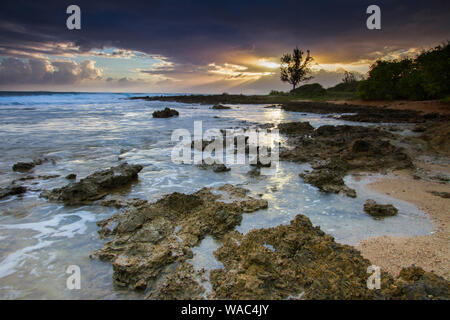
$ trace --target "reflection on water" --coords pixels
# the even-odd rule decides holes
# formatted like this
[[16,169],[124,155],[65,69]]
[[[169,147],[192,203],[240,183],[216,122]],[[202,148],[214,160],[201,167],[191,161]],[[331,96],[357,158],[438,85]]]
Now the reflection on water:
[[[309,166],[282,162],[276,175],[254,178],[248,177],[249,166],[231,166],[231,172],[216,173],[189,165],[177,165],[170,162],[171,147],[175,144],[169,140],[174,129],[185,128],[193,132],[193,120],[203,120],[203,129],[237,127],[269,122],[276,123],[287,121],[310,121],[313,126],[348,123],[320,115],[286,112],[278,108],[265,108],[261,105],[233,105],[231,110],[210,110],[212,106],[126,100],[127,94],[54,94],[42,95],[0,96],[0,184],[5,186],[18,179],[28,176],[60,175],[52,179],[33,179],[20,182],[30,190],[22,197],[14,197],[0,200],[0,298],[12,299],[16,298],[59,299],[83,298],[87,299],[142,298],[138,293],[117,290],[112,283],[111,264],[89,259],[89,254],[102,246],[103,240],[99,239],[95,222],[116,213],[118,210],[97,206],[68,207],[47,202],[39,197],[40,191],[62,186],[69,183],[64,177],[70,173],[76,173],[79,179],[101,169],[116,165],[122,161],[145,165],[139,176],[139,182],[131,187],[128,196],[144,198],[153,201],[173,191],[191,193],[205,186],[215,186],[227,183],[245,186],[252,194],[269,200],[269,208],[245,215],[237,230],[245,233],[251,229],[269,227],[287,223],[300,213],[307,215],[314,223],[343,243],[353,244],[366,237],[378,235],[412,235],[429,233],[432,227],[427,217],[414,207],[404,203],[394,203],[400,210],[399,216],[376,222],[362,211],[363,202],[369,197],[379,200],[355,181],[350,181],[360,196],[355,199],[334,195],[324,195],[315,188],[303,183],[298,173]],[[196,268],[218,268],[222,265],[213,259],[212,251],[221,244],[207,237],[194,251],[192,262]],[[29,160],[41,157],[55,159],[34,168],[34,172],[24,174],[12,172],[11,167],[15,162]],[[81,267],[81,290],[66,290],[66,267],[74,264]],[[152,112],[165,107],[176,108],[180,113],[179,117],[164,119],[152,119]]]

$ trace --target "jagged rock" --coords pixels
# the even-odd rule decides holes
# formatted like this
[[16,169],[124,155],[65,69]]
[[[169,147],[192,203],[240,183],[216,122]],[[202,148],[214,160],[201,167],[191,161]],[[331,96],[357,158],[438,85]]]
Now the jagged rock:
[[[204,159],[202,162],[202,164],[199,164],[198,167],[202,169],[210,169],[217,173],[222,172],[227,172],[231,170],[231,169],[227,167],[222,163],[215,163],[215,162],[211,164],[206,163]],[[213,161],[212,159],[211,161]]]
[[35,163],[33,162],[19,162],[15,164],[14,164],[12,168],[13,171],[24,172],[28,171],[34,168],[35,167]]
[[140,165],[130,165],[125,163],[118,166],[92,174],[76,183],[73,183],[61,188],[57,188],[50,191],[44,191],[41,196],[51,201],[62,202],[66,204],[82,204],[87,203],[104,198],[109,193],[117,189],[127,185],[138,178],[138,173],[144,168]]
[[393,299],[416,300],[446,300],[450,299],[450,282],[433,273],[425,272],[422,268],[413,266],[402,269],[394,286],[386,290]]
[[223,164],[213,164],[209,165],[207,164],[203,164],[198,166],[201,168],[206,169],[210,168],[211,169],[215,172],[217,173],[222,172],[227,172],[231,170],[231,169],[227,167]]
[[65,178],[69,180],[75,180],[77,176],[76,174],[72,173],[70,174],[68,174]]
[[10,186],[0,189],[0,200],[9,196],[22,194],[26,192],[27,190],[27,188],[23,186],[10,185]]
[[343,193],[350,197],[356,197],[356,191],[346,186],[343,179],[345,172],[341,167],[332,167],[337,162],[326,163],[324,166],[318,166],[311,172],[309,172],[298,174],[303,178],[305,182],[317,187],[323,192],[334,193]]
[[224,269],[211,270],[210,277],[213,288],[213,299],[284,299],[302,294],[303,299],[364,299],[376,297],[376,293],[367,289],[366,283],[367,275],[366,271],[371,262],[362,257],[358,251],[351,247],[335,243],[333,238],[312,225],[308,218],[299,214],[289,225],[283,225],[273,228],[254,230],[244,235],[235,231],[226,236],[221,247],[214,252],[216,258],[224,264]]
[[186,262],[184,262],[177,266],[174,272],[170,273],[161,281],[156,285],[154,289],[149,292],[147,299],[176,300],[184,300],[201,299],[205,290],[197,281],[194,269],[192,265]]
[[143,205],[147,203],[147,201],[142,199],[136,198],[134,198],[130,199],[119,196],[113,195],[108,195],[101,203],[102,206],[110,207],[114,207],[118,209],[125,207],[133,206],[137,207]]
[[[392,134],[377,128],[357,126],[334,126],[326,125],[311,131],[307,123],[292,123],[286,128],[289,149],[283,148],[280,153],[281,159],[299,162],[322,163],[318,166],[315,164],[313,172],[301,175],[307,183],[313,184],[323,191],[328,192],[343,192],[352,197],[356,196],[355,192],[344,184],[343,177],[351,171],[359,170],[370,171],[377,171],[389,169],[403,169],[413,167],[411,159],[401,147],[394,146],[388,139],[394,138]],[[306,131],[300,129],[296,132],[295,127],[306,128]]]
[[53,159],[47,158],[39,158],[29,162],[19,162],[13,165],[12,169],[13,171],[22,172],[26,172],[34,168],[35,166],[40,165],[46,162],[51,161],[53,165],[54,164],[57,162]]
[[292,122],[288,123],[283,123],[278,125],[279,132],[283,134],[308,134],[312,133],[313,130],[314,132],[314,127],[311,126],[309,122]]
[[394,207],[394,206],[390,204],[384,205],[379,204],[374,201],[369,199],[365,202],[364,207],[364,211],[374,217],[380,218],[384,217],[393,216],[397,214],[398,213],[398,209]]
[[267,201],[248,197],[245,189],[237,188],[230,185],[226,185],[216,190],[221,194],[213,193],[211,188],[204,188],[193,194],[188,195],[176,192],[166,196],[154,203],[149,203],[136,207],[131,207],[122,214],[107,219],[98,223],[101,228],[99,232],[103,235],[113,235],[113,239],[91,255],[112,262],[114,273],[113,277],[116,284],[137,289],[152,288],[160,277],[174,269],[172,264],[181,263],[192,257],[191,247],[198,245],[203,238],[209,235],[219,239],[241,222],[243,213],[255,211],[262,208],[267,208]]
[[153,112],[152,116],[154,117],[152,118],[167,118],[180,115],[179,114],[179,112],[177,110],[168,108],[165,108],[165,109],[158,111]]
[[291,298],[312,299],[450,299],[449,281],[417,268],[406,268],[401,271],[399,279],[395,280],[387,273],[381,270],[380,289],[374,290],[368,289],[367,282],[369,275],[366,269],[372,264],[353,247],[336,243],[333,238],[314,226],[306,216],[298,215],[289,224],[267,229],[253,230],[244,235],[236,231],[230,232],[224,237],[222,246],[214,252],[215,257],[224,264],[224,268],[210,271],[210,278],[213,288],[211,299],[287,299]]

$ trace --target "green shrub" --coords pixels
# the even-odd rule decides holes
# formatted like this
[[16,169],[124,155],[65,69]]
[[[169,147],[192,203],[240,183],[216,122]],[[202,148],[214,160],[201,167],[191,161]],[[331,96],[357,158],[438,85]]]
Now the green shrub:
[[350,82],[342,82],[334,86],[327,89],[326,88],[327,92],[332,92],[330,93],[337,92],[356,92],[360,81],[352,81]]
[[414,59],[405,59],[398,61],[386,61],[380,60],[375,62],[371,67],[369,71],[367,80],[361,81],[358,85],[358,93],[361,98],[365,100],[388,100],[399,99],[420,100],[442,98],[450,93],[450,49],[448,43],[422,53]]
[[318,83],[315,83],[311,84],[307,84],[290,91],[290,94],[293,95],[301,97],[315,97],[322,96],[326,94],[326,89],[325,89]]

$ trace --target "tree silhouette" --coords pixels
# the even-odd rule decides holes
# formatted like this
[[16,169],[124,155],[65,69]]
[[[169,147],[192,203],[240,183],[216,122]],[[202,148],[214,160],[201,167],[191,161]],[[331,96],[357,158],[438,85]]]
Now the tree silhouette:
[[310,52],[308,49],[305,57],[303,52],[296,46],[292,54],[286,53],[281,58],[280,74],[281,81],[290,83],[293,87],[293,91],[298,84],[302,82],[307,81],[313,78],[310,74],[311,72],[310,65],[314,59],[310,56]]

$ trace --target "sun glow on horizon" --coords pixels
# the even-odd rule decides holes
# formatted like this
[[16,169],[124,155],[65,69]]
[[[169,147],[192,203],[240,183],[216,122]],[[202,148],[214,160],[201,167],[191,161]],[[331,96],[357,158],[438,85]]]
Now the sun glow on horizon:
[[271,69],[275,69],[280,67],[280,63],[275,62],[267,60],[268,59],[259,59],[257,63],[260,67],[261,66]]

